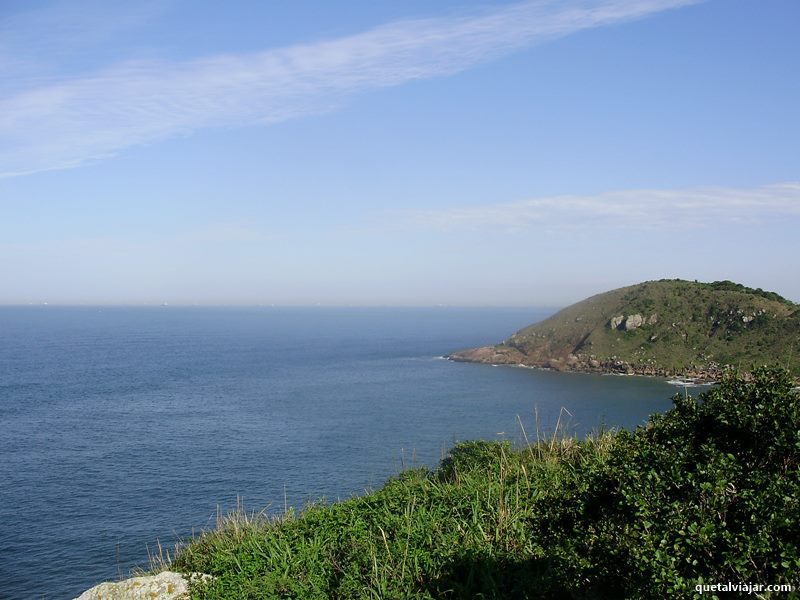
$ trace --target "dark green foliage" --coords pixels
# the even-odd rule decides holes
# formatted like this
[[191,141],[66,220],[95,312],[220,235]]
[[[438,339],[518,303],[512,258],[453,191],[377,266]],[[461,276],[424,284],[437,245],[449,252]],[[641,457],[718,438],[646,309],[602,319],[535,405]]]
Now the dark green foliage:
[[722,281],[717,281],[707,284],[711,289],[723,291],[732,291],[752,294],[771,300],[776,301],[790,305],[794,304],[778,294],[774,292],[764,290],[760,288],[752,288],[727,280]]
[[701,403],[677,395],[674,408],[631,435],[621,433],[611,454],[607,474],[614,488],[610,501],[604,500],[603,518],[615,523],[614,539],[608,541],[624,550],[618,556],[621,565],[617,580],[630,597],[646,597],[644,589],[656,596],[690,595],[698,581],[714,582],[791,583],[800,566],[797,542],[800,537],[800,405],[797,392],[791,392],[792,380],[781,370],[758,369],[751,382],[730,374],[720,386],[704,395]]
[[213,584],[193,589],[194,598],[694,598],[697,583],[800,583],[800,399],[787,372],[777,369],[757,369],[750,380],[732,374],[699,401],[676,395],[673,408],[634,432],[608,433],[584,440],[556,439],[514,451],[507,443],[468,442],[457,445],[434,473],[421,469],[403,472],[373,493],[341,503],[307,507],[299,517],[288,516],[279,521],[234,517],[185,546],[172,568],[214,574]]

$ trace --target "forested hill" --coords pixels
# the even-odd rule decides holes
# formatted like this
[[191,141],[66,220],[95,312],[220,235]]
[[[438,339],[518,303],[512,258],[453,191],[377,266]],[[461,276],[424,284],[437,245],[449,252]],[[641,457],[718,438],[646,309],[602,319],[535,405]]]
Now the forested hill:
[[450,358],[454,360],[500,364],[519,364],[565,370],[630,373],[653,375],[685,375],[716,378],[727,365],[749,372],[754,366],[777,364],[787,368],[797,377],[800,373],[800,306],[773,292],[750,288],[730,281],[704,283],[679,280],[660,280],[645,282],[596,295],[568,307],[547,319],[522,329],[498,345],[453,353]]

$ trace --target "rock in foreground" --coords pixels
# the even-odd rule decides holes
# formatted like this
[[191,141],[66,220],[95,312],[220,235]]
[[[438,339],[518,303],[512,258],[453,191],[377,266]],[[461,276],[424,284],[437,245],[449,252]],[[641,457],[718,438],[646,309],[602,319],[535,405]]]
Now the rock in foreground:
[[189,584],[182,574],[165,571],[153,576],[134,577],[120,582],[108,582],[102,583],[84,592],[75,600],[189,600]]

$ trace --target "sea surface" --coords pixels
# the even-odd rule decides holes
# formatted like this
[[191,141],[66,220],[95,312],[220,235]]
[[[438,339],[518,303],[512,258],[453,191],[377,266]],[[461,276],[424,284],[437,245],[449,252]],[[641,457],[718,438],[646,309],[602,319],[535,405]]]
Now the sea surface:
[[72,598],[99,582],[127,576],[132,567],[147,565],[148,553],[213,525],[218,510],[226,512],[242,501],[246,509],[279,512],[321,499],[347,498],[375,487],[407,465],[435,465],[455,441],[474,438],[522,440],[521,420],[530,439],[536,437],[535,411],[540,415],[539,435],[549,435],[560,414],[573,434],[581,436],[598,427],[637,427],[652,413],[670,408],[675,388],[658,379],[556,373],[538,370],[451,362],[440,358],[448,352],[498,341],[554,311],[538,309],[388,308],[75,308],[40,306],[0,308],[0,599]]

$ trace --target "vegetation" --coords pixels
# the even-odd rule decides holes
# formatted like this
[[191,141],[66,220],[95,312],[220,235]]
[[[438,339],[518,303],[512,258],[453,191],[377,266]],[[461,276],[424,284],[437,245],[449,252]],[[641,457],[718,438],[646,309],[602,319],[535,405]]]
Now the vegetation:
[[792,306],[792,302],[774,292],[766,291],[759,288],[754,289],[728,280],[716,281],[706,285],[714,290],[735,291],[755,295],[774,301],[780,302]]
[[787,371],[760,368],[748,379],[732,374],[699,401],[677,394],[673,408],[633,432],[604,432],[581,441],[557,436],[514,450],[507,443],[474,441],[456,445],[436,470],[417,469],[404,472],[370,494],[331,505],[318,504],[276,520],[256,515],[235,514],[181,548],[171,568],[214,575],[212,583],[193,585],[193,598],[655,598],[696,596],[695,585],[706,583],[800,584],[800,398]]
[[[616,371],[654,375],[696,374],[716,377],[728,366],[743,370],[766,364],[780,364],[800,377],[800,307],[775,293],[751,288],[729,281],[702,283],[679,280],[661,280],[646,282],[597,295],[575,304],[545,320],[523,329],[495,348],[499,353],[484,353],[477,356],[481,362],[508,362],[577,370]],[[472,360],[468,351],[454,354],[452,358]]]

